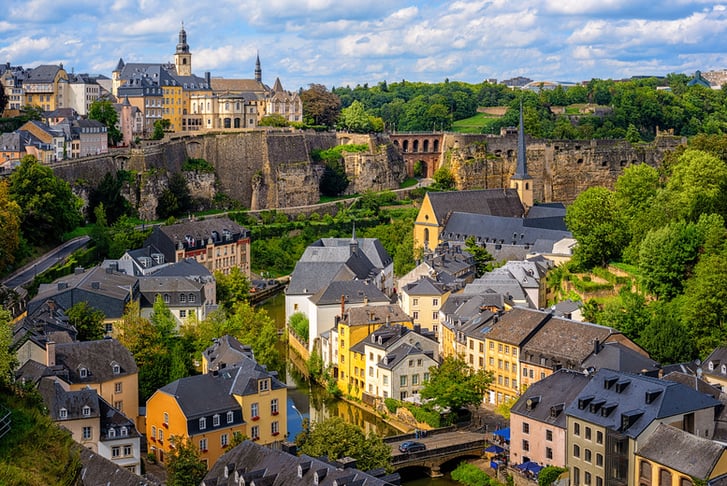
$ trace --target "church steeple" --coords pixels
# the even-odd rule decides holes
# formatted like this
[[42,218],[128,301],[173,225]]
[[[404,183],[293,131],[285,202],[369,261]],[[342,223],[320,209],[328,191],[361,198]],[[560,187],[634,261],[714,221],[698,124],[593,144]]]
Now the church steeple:
[[179,32],[179,37],[174,58],[177,74],[181,76],[189,76],[192,74],[191,59],[191,55],[187,41],[187,35],[182,21],[182,26]]
[[533,195],[532,178],[527,172],[526,150],[524,129],[522,100],[520,103],[518,136],[517,157],[517,162],[515,172],[510,180],[510,188],[516,189],[523,205],[527,208],[533,207]]
[[254,74],[256,82],[262,82],[262,72],[260,60],[259,56],[259,52],[258,52],[255,66],[255,70]]

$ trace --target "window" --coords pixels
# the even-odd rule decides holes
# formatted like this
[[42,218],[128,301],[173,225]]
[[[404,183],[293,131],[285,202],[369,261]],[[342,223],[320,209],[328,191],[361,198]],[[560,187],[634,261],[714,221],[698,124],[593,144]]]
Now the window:
[[417,359],[417,366],[420,367],[421,367],[423,362],[422,363],[422,359]]
[[110,428],[108,431],[108,437],[110,438],[114,438],[116,435],[116,430],[114,428]]
[[412,316],[414,320],[417,320],[419,317],[419,313],[418,311],[414,311]]
[[204,417],[199,419],[199,429],[201,430],[205,430],[206,428],[206,417],[205,419]]
[[517,389],[518,388],[517,383],[517,379],[513,379],[512,382],[512,387],[513,389]]
[[167,412],[164,412],[163,415],[163,423],[168,426],[169,422],[169,416]]
[[159,429],[158,434],[159,435],[158,439],[160,443],[163,443],[164,441],[164,431],[161,429]]
[[548,441],[552,441],[553,439],[553,431],[551,430],[546,430],[546,440]]
[[412,374],[412,381],[411,379],[412,385],[418,385],[419,383],[419,376],[418,374],[414,374],[413,376]]
[[186,310],[183,309],[179,311],[179,314],[180,318],[186,318]]
[[523,422],[522,427],[522,432],[525,434],[529,434],[529,423],[525,422]]
[[123,426],[120,429],[120,433],[121,437],[125,437],[128,436],[128,431],[127,427]]
[[62,407],[59,411],[59,419],[67,419],[67,409],[63,408]]
[[430,378],[430,376],[429,372],[425,372],[423,375],[423,380],[424,382],[428,382]]
[[432,314],[432,320],[437,320],[438,318],[438,312],[436,311],[435,310]]
[[495,358],[491,357],[489,359],[489,365],[492,367],[494,367],[494,359]]
[[227,423],[229,424],[233,422],[234,420],[234,414],[232,411],[228,411],[230,412],[227,412]]
[[195,301],[195,296],[194,294],[190,294],[189,293],[188,298],[189,303],[194,303]]
[[503,367],[503,361],[504,360],[500,359],[498,361],[498,369],[502,369]]
[[112,368],[113,375],[114,374],[120,374],[120,366],[118,364],[114,364]]
[[601,431],[597,431],[596,434],[596,443],[599,444],[603,444],[603,432]]
[[504,353],[507,354],[509,354],[509,347],[507,344],[504,349]]
[[[603,478],[599,476],[597,476],[596,479],[596,486],[603,486]],[[690,481],[689,486],[691,486],[691,482]]]
[[259,417],[259,407],[257,402],[251,404],[251,416],[254,420],[257,417]]
[[414,306],[418,306],[418,298],[414,298],[412,301],[412,305]]
[[400,386],[407,386],[407,375],[403,375],[401,376],[400,377]]
[[591,473],[587,471],[585,472],[584,473],[584,485],[586,485],[586,486],[591,484]]
[[528,440],[524,440],[523,439],[522,444],[523,451],[529,451],[529,442]]
[[383,385],[388,386],[389,382],[389,378],[388,375],[383,375],[382,377],[383,381]]
[[153,426],[151,428],[151,435],[152,439],[156,439],[156,428],[157,427]]
[[114,386],[115,388],[115,393],[122,393],[122,382],[116,382]]
[[268,391],[270,386],[270,380],[268,379],[258,380],[259,388],[259,392]]
[[479,344],[479,352],[484,352],[484,344],[485,343],[481,342]]
[[132,445],[124,445],[123,453],[125,457],[132,456],[133,450]]
[[573,430],[574,435],[579,436],[580,436],[580,424],[578,423],[574,423],[574,432]]
[[114,401],[113,407],[118,410],[121,411],[123,411],[123,401],[119,400],[118,401]]
[[279,404],[277,397],[276,399],[272,399],[270,404],[271,410],[271,414],[273,415],[277,415],[279,412],[279,407],[278,402]]
[[436,298],[435,297],[432,301],[432,306],[436,307],[437,306],[439,305],[438,299]]
[[573,470],[573,485],[576,486],[580,486],[580,470],[578,467],[574,467]]
[[369,366],[368,370],[369,372],[369,376],[372,377],[374,376],[374,371],[373,366]]
[[116,458],[120,457],[121,451],[120,446],[115,446],[113,447],[112,448],[112,458]]
[[546,458],[549,459],[553,459],[553,449],[550,447],[546,447]]
[[84,426],[82,430],[82,437],[84,440],[88,440],[92,439],[92,427],[88,426]]
[[206,452],[207,450],[207,440],[205,437],[204,439],[200,439],[199,444],[199,448],[200,452]]
[[87,405],[85,405],[82,409],[82,415],[85,417],[90,417],[91,415],[91,408]]
[[80,378],[86,378],[88,375],[88,370],[85,368],[80,368],[79,373]]
[[219,414],[215,414],[213,417],[213,427],[218,427],[220,424],[220,416]]
[[169,302],[170,304],[170,298],[169,294],[164,294],[163,299],[164,302],[168,304]]
[[578,444],[574,444],[573,449],[573,456],[577,458],[580,458],[580,447]]
[[251,437],[254,441],[255,440],[259,439],[259,426],[256,425],[251,428]]
[[584,452],[584,460],[587,462],[592,462],[592,453],[590,449],[585,449]]
[[489,342],[489,349],[494,350],[494,342]]
[[601,454],[596,454],[596,465],[600,467],[603,467],[603,455]]
[[105,326],[105,331],[108,335],[109,334],[113,332],[113,323],[106,323]]
[[186,303],[186,295],[184,294],[180,294],[179,299],[181,304],[182,303]]
[[279,434],[279,422],[277,421],[273,421],[271,424],[271,433],[274,437],[275,436]]
[[501,353],[503,352],[503,345],[502,343],[498,343],[498,352]]
[[591,431],[592,432],[590,427],[586,426],[585,429],[585,439],[587,440],[591,440],[592,435]]
[[226,433],[220,435],[220,444],[222,447],[226,447],[228,444],[228,434]]

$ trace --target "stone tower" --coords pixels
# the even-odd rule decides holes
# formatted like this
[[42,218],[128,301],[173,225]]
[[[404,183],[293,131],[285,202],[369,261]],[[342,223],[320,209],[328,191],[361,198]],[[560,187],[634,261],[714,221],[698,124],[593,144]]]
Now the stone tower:
[[260,82],[262,82],[262,72],[261,65],[259,57],[259,53],[258,52],[255,67],[254,75],[255,77],[255,81]]
[[523,117],[522,101],[520,105],[517,153],[517,163],[515,172],[510,179],[510,188],[516,189],[522,203],[525,207],[526,211],[534,205],[533,196],[533,183],[532,178],[527,172],[526,150]]
[[175,63],[176,71],[179,76],[192,76],[192,56],[189,50],[189,46],[187,43],[187,36],[182,22],[182,26],[179,32],[179,39],[174,57]]

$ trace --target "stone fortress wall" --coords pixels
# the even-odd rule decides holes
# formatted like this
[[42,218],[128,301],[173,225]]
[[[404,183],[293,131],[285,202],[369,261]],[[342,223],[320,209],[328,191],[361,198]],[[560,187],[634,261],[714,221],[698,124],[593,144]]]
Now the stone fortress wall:
[[[215,174],[185,172],[192,197],[210,200],[220,191],[252,210],[314,205],[319,199],[318,184],[323,167],[312,162],[310,154],[315,149],[324,149],[346,143],[369,144],[369,152],[345,154],[343,163],[350,182],[347,194],[396,189],[407,176],[405,163],[399,150],[385,134],[356,134],[280,129],[175,136],[163,143],[53,164],[54,173],[73,185],[77,193],[85,195],[102,180],[106,173],[123,169],[137,174],[137,181],[126,189],[125,195],[138,210],[142,219],[154,219],[158,197],[167,186],[169,173],[179,172],[187,158],[203,158],[215,168]],[[528,173],[533,177],[535,201],[571,203],[584,189],[597,185],[612,188],[619,174],[629,165],[641,163],[657,166],[663,159],[664,153],[686,142],[683,138],[661,133],[653,143],[633,145],[623,140],[542,140],[526,137]],[[492,188],[509,187],[509,179],[516,167],[517,133],[498,135],[443,134],[439,166],[448,164],[455,178],[457,189]]]

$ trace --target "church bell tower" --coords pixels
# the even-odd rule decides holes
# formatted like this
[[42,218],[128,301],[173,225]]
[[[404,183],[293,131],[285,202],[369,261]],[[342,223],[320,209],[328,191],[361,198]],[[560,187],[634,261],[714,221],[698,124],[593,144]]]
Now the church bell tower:
[[191,64],[192,58],[187,41],[187,36],[182,22],[182,26],[179,32],[179,38],[174,58],[177,75],[182,76],[192,76],[192,68]]

